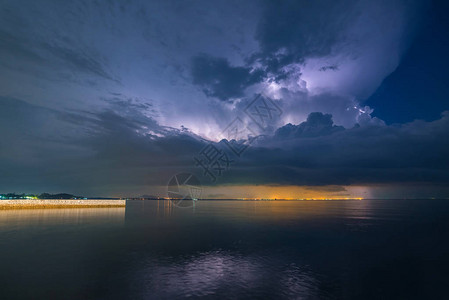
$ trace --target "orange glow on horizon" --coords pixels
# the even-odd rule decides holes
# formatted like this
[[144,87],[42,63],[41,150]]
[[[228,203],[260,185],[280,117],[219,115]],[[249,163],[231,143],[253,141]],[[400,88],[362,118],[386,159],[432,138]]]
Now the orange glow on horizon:
[[231,186],[211,186],[203,187],[202,198],[217,199],[224,199],[229,198],[233,199],[254,200],[333,200],[362,200],[370,196],[369,190],[367,187],[355,186],[298,186],[269,186],[249,185]]

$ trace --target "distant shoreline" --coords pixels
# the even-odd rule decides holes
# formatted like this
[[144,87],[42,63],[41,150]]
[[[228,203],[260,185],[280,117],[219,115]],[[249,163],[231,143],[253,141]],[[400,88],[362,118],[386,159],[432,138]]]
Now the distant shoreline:
[[94,199],[84,200],[66,199],[56,200],[50,199],[46,200],[38,199],[34,199],[30,200],[0,200],[0,210],[17,209],[47,208],[97,208],[120,207],[126,207],[126,200],[114,200]]

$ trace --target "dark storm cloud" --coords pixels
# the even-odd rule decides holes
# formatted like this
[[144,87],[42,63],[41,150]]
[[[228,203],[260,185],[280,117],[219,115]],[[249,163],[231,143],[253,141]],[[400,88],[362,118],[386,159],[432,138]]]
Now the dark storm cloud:
[[130,194],[156,184],[164,185],[170,176],[182,168],[191,166],[192,153],[198,152],[203,145],[201,139],[191,133],[160,126],[150,117],[145,116],[140,108],[133,109],[129,105],[125,111],[119,101],[112,101],[106,110],[86,112],[63,112],[36,106],[20,100],[1,97],[0,102],[0,167],[2,171],[0,177],[0,190],[20,190],[26,192],[63,191],[93,195],[109,195],[113,193]]
[[253,56],[252,60],[258,60],[266,66],[266,70],[276,75],[281,79],[288,75],[281,69],[292,63],[302,63],[306,57],[317,57],[330,54],[333,46],[343,38],[342,35],[354,15],[354,5],[358,1],[326,1],[322,0],[314,1],[301,1],[290,0],[286,1],[264,1],[265,5],[263,14],[257,28],[256,37],[260,45],[261,51]]
[[336,132],[344,130],[344,127],[340,126],[333,125],[332,116],[329,114],[325,114],[318,112],[314,112],[309,115],[306,121],[298,125],[288,124],[276,130],[274,137],[275,139],[282,140],[304,137],[313,137],[329,135]]
[[[310,125],[308,121],[297,126],[287,125],[279,129],[274,137],[259,140],[258,147],[252,147],[243,161],[233,173],[230,177],[235,182],[246,180],[254,183],[267,182],[271,181],[275,184],[319,185],[338,184],[413,183],[419,182],[445,184],[449,181],[449,159],[447,155],[449,151],[449,113],[445,112],[440,120],[432,122],[416,121],[402,125],[394,126],[356,126],[350,129],[345,129],[334,126],[327,117],[314,118]],[[312,128],[311,133],[304,134],[300,128]],[[287,138],[279,140],[280,136]]]
[[319,67],[319,71],[323,71],[322,72],[329,70],[335,71],[339,69],[337,65],[331,65],[329,66],[324,66],[320,68]]
[[209,96],[216,97],[221,100],[227,100],[231,98],[240,97],[244,95],[244,90],[249,86],[261,82],[264,76],[264,72],[260,70],[252,70],[251,68],[231,66],[227,59],[208,56],[208,55],[203,54],[193,58],[192,63],[192,69],[193,83],[203,87],[205,93]]
[[[81,129],[70,125],[69,121],[75,123],[82,120],[86,120],[86,117],[42,107],[25,102],[18,99],[6,97],[0,97],[0,122],[2,126],[0,128],[0,133],[2,145],[0,149],[2,153],[19,153],[29,151],[25,148],[22,152],[18,149],[21,144],[29,142],[38,147],[44,145],[50,145],[53,143],[62,143],[72,140],[76,140],[75,130]],[[80,122],[74,125],[81,125]]]
[[[408,2],[401,0],[370,2],[354,0],[334,1],[319,0],[315,1],[261,1],[257,13],[258,19],[253,35],[259,47],[241,57],[245,64],[240,64],[239,71],[231,69],[225,57],[219,66],[218,61],[202,59],[198,63],[202,70],[196,73],[200,67],[194,65],[193,82],[204,87],[206,94],[222,99],[243,96],[243,90],[252,84],[257,83],[263,78],[265,83],[274,81],[289,88],[300,79],[306,80],[308,88],[323,87],[321,91],[333,89],[339,94],[346,94],[362,98],[369,96],[387,75],[396,68],[403,50],[406,46],[411,26],[406,27],[416,14],[419,0]],[[248,80],[250,67],[258,69],[261,76],[259,80]],[[357,74],[363,70],[363,74],[354,79],[352,74]],[[335,71],[327,74],[323,76],[324,71]],[[321,81],[319,77],[326,78]]]
[[[106,110],[89,112],[63,112],[42,108],[16,99],[0,98],[0,120],[1,130],[0,164],[1,168],[0,187],[5,192],[26,187],[27,191],[52,192],[63,191],[94,195],[121,194],[140,194],[156,185],[164,186],[169,178],[176,173],[186,171],[202,174],[202,170],[194,165],[193,158],[208,142],[189,132],[161,126],[139,108],[123,110],[121,104],[113,102]],[[337,185],[395,183],[447,184],[449,180],[449,159],[447,155],[449,151],[449,113],[443,114],[442,118],[433,122],[417,121],[399,126],[356,126],[348,130],[334,125],[329,114],[314,113],[310,115],[307,121],[297,125],[287,125],[278,129],[274,136],[262,137],[245,152],[242,158],[234,160],[229,171],[223,173],[218,183],[245,184],[301,185]],[[212,184],[206,176],[200,178],[205,185]]]
[[217,58],[203,55],[193,58],[192,74],[194,83],[203,87],[206,94],[224,100],[231,98],[243,96],[243,92],[248,86],[260,82],[267,74],[271,74],[275,80],[286,80],[292,71],[283,68],[294,63],[303,63],[306,57],[318,57],[330,54],[333,46],[342,38],[341,34],[348,25],[353,13],[355,1],[345,1],[341,2],[331,1],[291,1],[263,1],[263,12],[258,23],[255,37],[258,42],[261,50],[247,58],[248,65],[259,63],[264,68],[251,72],[251,68],[246,66],[233,68],[225,58]]

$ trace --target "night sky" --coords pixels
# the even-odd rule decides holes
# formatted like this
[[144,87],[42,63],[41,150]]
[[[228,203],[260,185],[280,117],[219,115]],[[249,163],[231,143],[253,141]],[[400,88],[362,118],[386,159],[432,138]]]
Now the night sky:
[[[15,192],[22,193],[63,192],[88,196],[111,196],[166,195],[166,183],[179,172],[193,172],[205,187],[203,197],[220,198],[262,197],[285,198],[341,197],[390,198],[449,197],[449,48],[448,5],[443,1],[380,0],[376,1],[112,1],[15,1],[0,1],[0,193]],[[217,150],[218,156],[207,172],[200,163],[208,150]]]

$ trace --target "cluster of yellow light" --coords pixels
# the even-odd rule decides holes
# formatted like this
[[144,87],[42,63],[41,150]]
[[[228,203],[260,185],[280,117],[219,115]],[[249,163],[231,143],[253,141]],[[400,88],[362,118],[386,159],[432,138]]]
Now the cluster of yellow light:
[[261,201],[265,200],[269,201],[274,200],[362,200],[365,198],[359,197],[354,197],[356,198],[350,197],[323,197],[303,198],[286,198],[274,197],[272,198],[242,198],[242,200],[250,200],[255,201],[253,200]]
[[[361,200],[371,197],[369,187],[361,186],[287,186],[265,185],[219,185],[217,186],[202,186],[202,193],[200,198],[205,199],[230,199],[253,200]],[[165,187],[161,187],[161,190],[167,189]],[[164,195],[162,191],[161,196]]]

